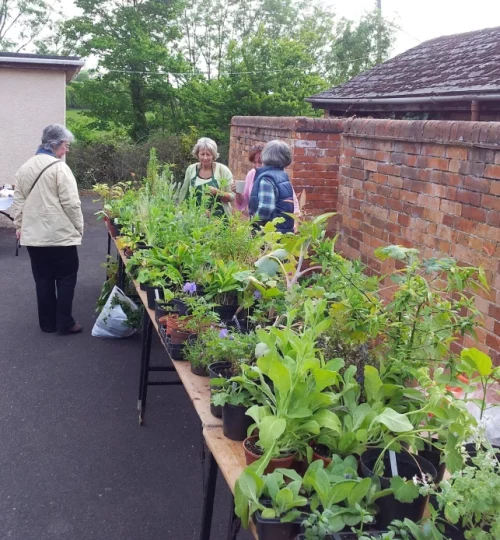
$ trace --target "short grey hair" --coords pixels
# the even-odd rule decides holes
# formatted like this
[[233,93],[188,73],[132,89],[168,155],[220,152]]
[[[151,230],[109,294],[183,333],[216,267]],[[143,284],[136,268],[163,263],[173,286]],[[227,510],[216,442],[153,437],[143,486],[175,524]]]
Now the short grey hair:
[[41,148],[48,150],[54,150],[58,148],[62,143],[67,142],[73,142],[74,138],[73,134],[65,127],[59,124],[52,124],[45,127],[42,134],[41,144]]
[[200,151],[204,149],[209,151],[212,155],[215,161],[219,156],[216,142],[212,139],[205,137],[201,137],[197,142],[193,148],[192,154],[197,160]]
[[288,144],[279,140],[274,140],[267,143],[262,151],[261,158],[263,165],[281,168],[285,168],[291,164],[292,160],[291,150]]

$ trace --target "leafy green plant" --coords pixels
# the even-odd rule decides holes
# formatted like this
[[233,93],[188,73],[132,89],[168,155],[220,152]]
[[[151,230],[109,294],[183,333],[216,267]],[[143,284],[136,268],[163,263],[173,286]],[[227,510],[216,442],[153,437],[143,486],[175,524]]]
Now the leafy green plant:
[[471,458],[473,463],[456,472],[448,479],[442,481],[437,488],[431,488],[430,493],[436,496],[438,505],[444,516],[451,524],[460,524],[465,530],[465,539],[495,540],[500,538],[500,464],[493,452],[486,452],[479,450],[476,457]]
[[190,362],[195,367],[206,367],[214,361],[211,349],[208,345],[212,340],[217,338],[220,330],[218,328],[210,327],[203,330],[197,335],[195,339],[189,339],[184,345],[183,351],[184,359]]
[[459,266],[457,262],[449,258],[421,260],[418,250],[395,245],[376,249],[375,254],[381,261],[391,258],[405,265],[401,270],[395,270],[389,278],[397,285],[392,300],[384,309],[385,323],[380,329],[386,336],[378,351],[384,377],[403,382],[414,375],[415,369],[427,366],[429,362],[442,363],[450,355],[449,350],[450,344],[458,337],[468,333],[474,336],[479,312],[474,305],[474,297],[467,293],[474,290],[488,290],[488,285],[482,268]]

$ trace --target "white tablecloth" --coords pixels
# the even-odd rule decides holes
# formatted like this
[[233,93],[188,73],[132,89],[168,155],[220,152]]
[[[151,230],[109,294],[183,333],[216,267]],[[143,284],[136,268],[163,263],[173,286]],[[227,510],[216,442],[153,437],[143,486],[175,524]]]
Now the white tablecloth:
[[5,211],[9,209],[12,206],[13,202],[13,198],[11,197],[5,197],[7,198],[0,197],[0,211]]

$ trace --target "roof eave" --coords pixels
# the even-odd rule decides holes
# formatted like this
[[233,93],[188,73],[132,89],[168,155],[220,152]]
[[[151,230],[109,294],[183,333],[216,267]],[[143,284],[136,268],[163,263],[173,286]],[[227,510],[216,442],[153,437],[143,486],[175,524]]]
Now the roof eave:
[[85,64],[84,60],[68,59],[69,58],[52,59],[28,57],[16,57],[2,56],[0,52],[0,67],[6,67],[14,69],[35,69],[61,71],[65,71],[66,75],[66,81],[70,82],[73,77],[78,73]]

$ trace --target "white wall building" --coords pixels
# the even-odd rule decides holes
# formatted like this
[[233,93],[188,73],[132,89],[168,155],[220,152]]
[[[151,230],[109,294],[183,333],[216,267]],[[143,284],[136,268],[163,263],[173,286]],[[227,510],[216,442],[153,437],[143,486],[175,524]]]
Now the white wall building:
[[78,72],[85,63],[77,57],[70,57],[35,55],[18,53],[0,53],[0,184],[12,184],[15,173],[20,166],[35,153],[40,141],[42,131],[45,126],[52,123],[65,124],[66,109],[65,86]]

